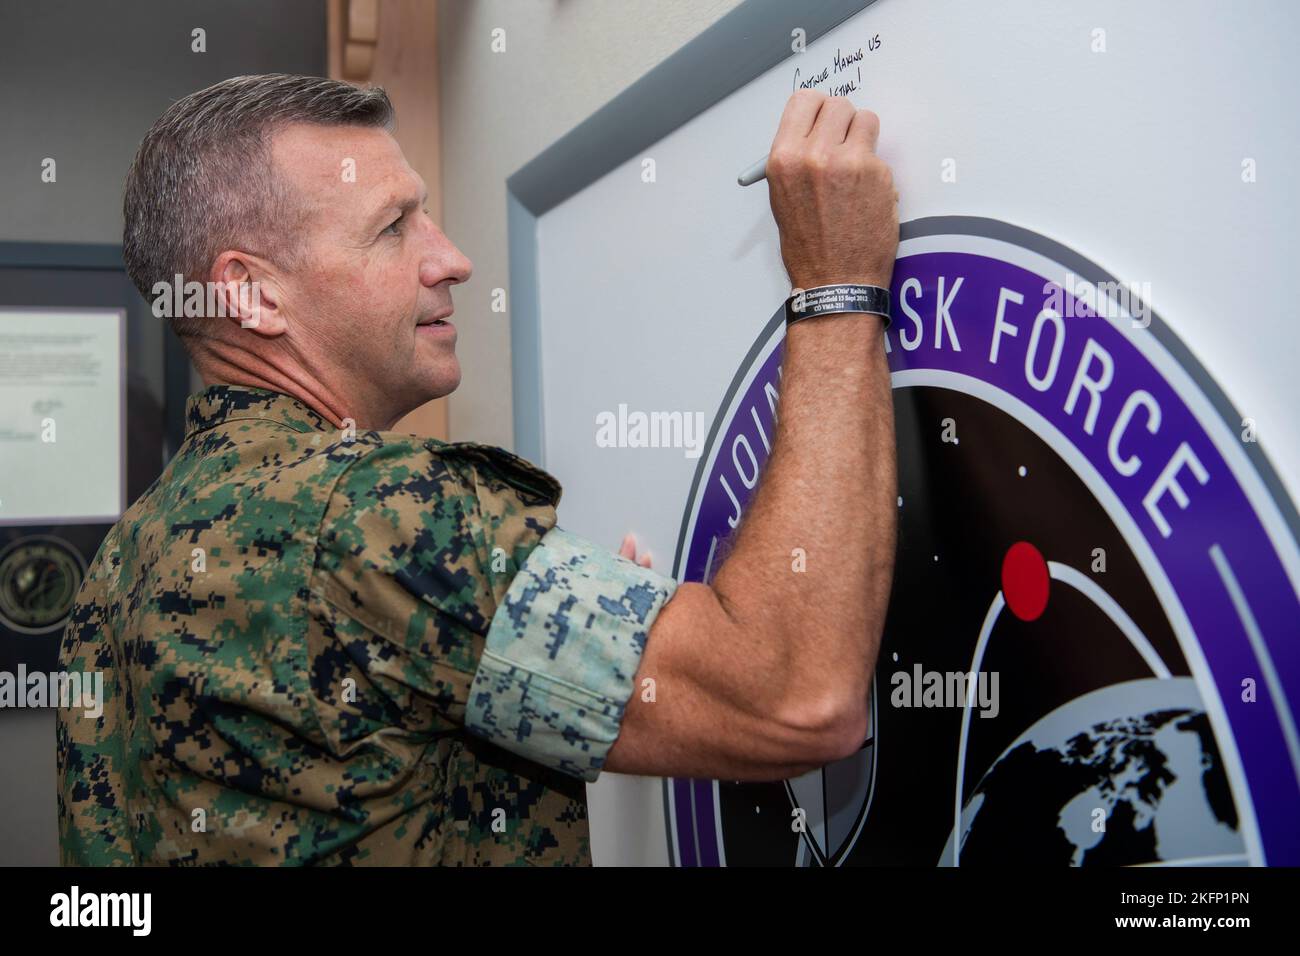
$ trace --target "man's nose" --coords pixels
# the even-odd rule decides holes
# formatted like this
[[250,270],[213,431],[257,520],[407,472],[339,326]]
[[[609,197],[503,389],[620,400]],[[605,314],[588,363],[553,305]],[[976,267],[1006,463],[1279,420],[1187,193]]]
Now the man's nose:
[[472,276],[473,264],[446,235],[435,225],[428,254],[423,259],[421,265],[421,279],[424,285],[432,286],[451,278],[458,283],[465,282]]

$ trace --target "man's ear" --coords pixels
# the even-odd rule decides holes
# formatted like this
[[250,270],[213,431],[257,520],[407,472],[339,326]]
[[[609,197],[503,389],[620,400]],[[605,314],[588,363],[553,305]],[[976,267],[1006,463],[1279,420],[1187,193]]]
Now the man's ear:
[[237,325],[240,329],[249,330],[266,337],[274,337],[286,332],[287,324],[282,308],[283,293],[268,264],[259,258],[244,252],[229,250],[220,254],[214,262],[211,280],[216,284],[219,309],[215,318],[222,318]]

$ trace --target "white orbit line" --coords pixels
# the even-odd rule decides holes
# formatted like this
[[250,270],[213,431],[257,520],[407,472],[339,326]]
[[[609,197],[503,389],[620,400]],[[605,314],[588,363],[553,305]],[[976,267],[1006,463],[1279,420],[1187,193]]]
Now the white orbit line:
[[1094,581],[1074,568],[1055,562],[1048,561],[1049,576],[1070,585],[1085,595],[1103,610],[1120,629],[1156,676],[1161,679],[1170,679],[1172,674],[1149,641],[1122,608]]
[[[959,852],[961,836],[960,822],[962,806],[962,784],[964,776],[966,749],[970,717],[970,698],[973,694],[967,694],[963,714],[959,746],[953,836],[953,867],[959,866]],[[1000,589],[995,596],[984,619],[976,646],[971,671],[974,675],[982,658],[994,624],[1005,604],[1003,593]]]
[[[1047,564],[1050,577],[1069,585],[1080,591],[1102,610],[1122,632],[1157,677],[1161,679],[1170,679],[1172,674],[1148,640],[1133,621],[1111,597],[1093,581],[1073,568],[1050,560]],[[968,693],[964,702],[958,759],[953,832],[953,866],[959,866],[961,830],[962,793],[964,780],[965,760],[974,693]],[[983,622],[972,660],[971,675],[977,674],[990,638],[992,628],[1006,602],[1000,590],[992,602]],[[970,680],[973,687],[975,678]]]
[[[1285,692],[1273,661],[1254,615],[1246,601],[1238,580],[1231,568],[1220,545],[1216,543],[1209,550],[1209,554],[1224,584],[1263,672],[1264,680],[1274,700],[1285,700]],[[1289,709],[1277,708],[1279,722],[1291,756],[1293,768],[1300,784],[1300,739],[1293,716]]]
[[[718,867],[723,868],[727,867],[725,848],[722,829],[720,787],[720,781],[714,779],[712,783],[712,791],[714,811],[714,826],[718,857]],[[697,857],[700,852],[697,847]]]

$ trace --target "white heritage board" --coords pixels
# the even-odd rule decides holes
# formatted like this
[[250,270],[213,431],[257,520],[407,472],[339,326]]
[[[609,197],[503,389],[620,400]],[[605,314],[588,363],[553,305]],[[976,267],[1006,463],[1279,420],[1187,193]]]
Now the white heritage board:
[[[590,791],[596,863],[851,862],[960,861],[950,836],[957,827],[978,848],[981,804],[996,807],[1002,758],[1024,743],[1039,757],[1070,727],[1094,733],[1137,704],[1175,698],[1212,729],[1216,753],[1221,779],[1190,791],[1190,770],[1151,799],[1122,791],[1080,798],[1059,812],[1065,862],[1204,858],[1226,863],[1296,862],[1299,835],[1278,824],[1300,802],[1300,750],[1290,709],[1297,677],[1295,501],[1300,500],[1300,457],[1295,360],[1300,344],[1291,297],[1300,189],[1288,166],[1300,152],[1300,120],[1289,103],[1297,75],[1287,47],[1300,26],[1300,9],[1285,3],[1100,2],[877,0],[539,215],[526,290],[514,276],[514,303],[532,302],[537,370],[516,380],[516,405],[541,402],[520,443],[562,481],[561,525],[613,548],[632,529],[663,572],[691,579],[707,495],[726,475],[740,506],[747,474],[765,458],[761,380],[780,337],[773,318],[788,290],[765,186],[737,187],[736,174],[767,151],[784,103],[799,80],[837,88],[881,116],[880,154],[894,169],[904,230],[891,339],[896,389],[913,389],[899,416],[903,487],[915,489],[900,518],[904,549],[941,551],[972,530],[960,525],[1002,507],[1007,540],[988,536],[977,568],[934,554],[940,578],[900,556],[899,574],[917,599],[972,589],[955,647],[925,649],[930,627],[900,616],[911,603],[896,596],[877,677],[878,738],[836,774],[755,789],[605,776]],[[991,668],[1002,659],[1002,718],[972,719],[973,705],[923,727],[889,698],[898,685],[931,672]],[[893,830],[913,833],[895,847],[868,824],[889,821],[889,775],[913,770],[898,757],[949,740],[959,780],[933,799],[928,823],[894,818]],[[677,412],[712,433],[705,448],[600,447],[597,421],[625,412]],[[1032,639],[1034,608],[996,623],[997,597],[1022,604],[1050,580],[1052,607],[1078,623],[1044,628],[1063,649],[1018,673],[996,649]],[[1124,559],[1105,577],[1067,518],[1082,497],[1109,519]],[[1047,282],[1105,306],[1109,315],[1036,321]],[[1007,681],[1055,677],[1096,658],[1111,663],[1082,684],[1063,677],[1051,695],[1019,700]],[[1130,838],[1098,846],[1069,816],[1096,802]],[[641,81],[662,95],[690,97],[693,80],[677,59]],[[1156,723],[1145,728],[1170,766],[1192,732]],[[753,30],[726,37],[727,17],[708,37],[718,55],[743,58]],[[1216,614],[1233,630],[1233,647],[1203,647]],[[1133,285],[1134,299],[1091,298],[1104,278]],[[805,835],[788,837],[791,808],[816,804]],[[1174,544],[1200,555],[1198,566],[1174,568],[1161,549]],[[1187,585],[1222,597],[1215,609],[1188,605]],[[910,275],[916,324],[899,308],[899,283]],[[970,434],[965,446],[940,438],[946,416]],[[950,509],[940,493],[982,505],[972,515]],[[791,15],[770,15],[770,27],[789,43]],[[942,490],[926,477],[951,470],[965,478]],[[1258,688],[1253,712],[1238,700],[1244,678]],[[1268,767],[1281,782],[1273,793],[1255,793]],[[1037,516],[1013,513],[1022,498],[1047,509]],[[936,304],[952,295],[951,332]],[[1034,546],[1022,561],[1008,547],[1022,540]],[[986,366],[1016,385],[981,380]],[[988,360],[997,332],[1001,360]],[[1134,578],[1131,596],[1114,582]]]

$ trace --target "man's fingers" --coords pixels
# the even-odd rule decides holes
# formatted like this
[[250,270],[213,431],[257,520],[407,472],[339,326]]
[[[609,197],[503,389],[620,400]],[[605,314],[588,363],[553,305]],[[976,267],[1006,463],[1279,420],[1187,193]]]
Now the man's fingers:
[[788,100],[782,115],[772,147],[774,152],[783,144],[790,145],[806,137],[813,129],[819,112],[828,97],[822,93],[810,90],[801,90],[795,92]]
[[874,153],[877,145],[880,127],[879,118],[872,110],[860,109],[855,112],[846,137],[845,142],[850,145],[857,143],[865,145]]
[[826,149],[833,149],[843,144],[857,110],[850,101],[842,97],[829,97],[823,104],[817,116],[810,138]]
[[619,555],[633,561],[643,568],[651,569],[651,554],[647,552],[638,557],[636,551],[636,543],[634,535],[630,532],[625,535],[619,550]]

